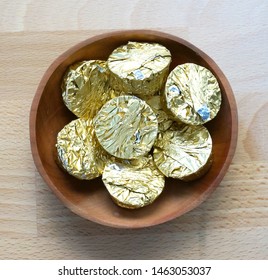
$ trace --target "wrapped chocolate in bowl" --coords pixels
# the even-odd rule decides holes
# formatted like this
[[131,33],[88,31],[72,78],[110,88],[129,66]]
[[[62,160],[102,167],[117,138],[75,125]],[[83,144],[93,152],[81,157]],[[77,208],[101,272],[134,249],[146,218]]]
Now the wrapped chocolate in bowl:
[[109,154],[122,159],[133,159],[148,154],[152,147],[156,138],[158,131],[158,125],[157,118],[150,106],[144,101],[132,95],[124,95],[112,99],[105,104],[99,111],[95,117],[94,120],[95,133],[100,144]]
[[109,163],[105,166],[102,179],[109,193],[116,204],[124,208],[135,209],[143,207],[153,203],[163,191],[165,184],[165,177],[156,167],[151,156],[146,157],[142,157],[136,160],[128,161],[116,161],[112,163]]
[[203,126],[196,126],[182,125],[159,134],[154,146],[153,156],[157,167],[165,176],[178,179],[185,181],[191,181],[199,178],[206,173],[211,166],[212,162],[212,139],[208,130]]
[[86,119],[93,118],[100,108],[110,99],[118,95],[119,94],[110,87],[109,78],[109,73],[106,61],[98,60],[89,60],[76,63],[70,66],[67,70],[64,76],[62,83],[62,94],[63,100],[67,108],[72,112],[78,117],[82,117]]
[[161,96],[159,95],[155,95],[153,96],[144,96],[143,98],[146,102],[151,108],[156,115],[158,123],[158,131],[161,132],[165,131],[169,129],[173,123],[173,121],[172,117],[169,116],[165,110],[161,100]]
[[57,150],[58,162],[64,170],[65,170],[71,175],[78,179],[85,180],[90,180],[99,177],[102,173],[105,165],[108,161],[110,157],[106,152],[99,144],[96,138],[93,125],[92,120],[76,119],[68,124],[58,133],[57,138],[56,148]]
[[209,70],[202,66],[192,63],[185,63],[174,68],[170,73],[167,79],[164,92],[164,98],[166,107],[172,115],[175,120],[191,125],[198,125],[203,124],[211,120],[216,116],[220,109],[221,103],[221,91],[217,79]]
[[111,84],[114,89],[128,93],[142,96],[145,95],[152,95],[159,91],[162,87],[168,74],[169,66],[171,62],[171,55],[169,50],[165,47],[157,43],[137,42],[128,42],[128,43],[115,49],[108,58],[108,67],[111,73]]

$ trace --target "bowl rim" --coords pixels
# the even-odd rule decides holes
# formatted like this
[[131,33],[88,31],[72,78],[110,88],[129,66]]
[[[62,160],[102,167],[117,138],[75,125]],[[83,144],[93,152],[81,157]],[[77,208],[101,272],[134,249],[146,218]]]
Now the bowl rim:
[[[226,77],[222,71],[212,58],[191,43],[179,37],[163,32],[146,29],[135,29],[133,30],[122,30],[102,33],[91,37],[76,44],[57,57],[46,70],[40,81],[34,96],[31,106],[29,118],[29,122],[30,142],[33,160],[39,173],[45,182],[64,205],[74,213],[86,219],[102,225],[118,228],[143,228],[164,223],[180,216],[192,210],[205,201],[221,182],[229,167],[233,158],[237,144],[238,132],[238,117],[236,101],[231,87]],[[91,43],[98,41],[105,38],[121,35],[137,35],[141,33],[148,36],[153,35],[174,41],[194,51],[197,55],[201,57],[210,65],[220,78],[222,84],[228,94],[226,96],[229,102],[231,117],[231,132],[229,145],[226,159],[223,163],[220,171],[213,182],[213,184],[204,191],[201,196],[192,201],[179,215],[176,215],[176,211],[167,215],[165,220],[159,221],[156,219],[154,223],[142,224],[141,225],[136,223],[131,226],[127,225],[117,224],[112,222],[104,221],[93,216],[89,217],[78,207],[70,203],[60,191],[56,188],[44,169],[38,148],[36,138],[36,122],[38,109],[44,88],[57,67],[61,65],[68,56]]]

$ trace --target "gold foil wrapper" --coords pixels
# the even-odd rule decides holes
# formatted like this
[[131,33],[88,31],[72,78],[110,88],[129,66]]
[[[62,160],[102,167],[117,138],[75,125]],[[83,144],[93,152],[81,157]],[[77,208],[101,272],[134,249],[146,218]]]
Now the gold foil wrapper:
[[59,162],[66,171],[71,175],[79,179],[83,179],[88,180],[93,179],[101,175],[103,170],[106,163],[109,159],[109,156],[103,149],[99,144],[94,134],[94,128],[91,120],[77,119],[68,124],[58,133],[57,138],[57,142],[56,146],[58,155]]
[[65,75],[63,79],[62,86],[62,91],[63,100],[68,109],[74,113],[78,117],[89,118],[93,118],[102,105],[112,98],[119,95],[118,93],[113,90],[110,86],[109,81],[109,73],[106,61],[96,60],[90,60],[88,61],[83,61],[70,66]]
[[220,109],[221,101],[221,93],[219,85],[215,76],[207,69],[201,66],[191,63],[186,63],[176,67],[176,68],[169,73],[165,87],[164,95],[167,109],[172,113],[175,119],[181,122],[192,125],[198,125],[203,124],[213,119],[217,114]]
[[130,43],[119,47],[112,52],[107,61],[111,74],[111,86],[118,91],[122,91],[126,93],[140,95],[152,95],[161,89],[165,82],[169,70],[169,66],[171,62],[171,54],[169,50],[160,44],[154,43],[128,42]]
[[116,157],[124,159],[133,159],[146,154],[150,151],[156,138],[158,131],[158,125],[156,116],[148,104],[144,101],[134,96],[124,95],[112,99],[105,104],[100,110],[94,119],[95,132],[99,142],[108,153]]
[[154,146],[153,156],[156,164],[159,169],[165,176],[180,179],[186,181],[190,181],[198,178],[204,174],[207,171],[211,164],[212,146],[212,139],[207,129],[203,125],[195,126],[181,125],[178,130],[172,129],[159,134]]
[[152,203],[160,195],[164,188],[165,183],[165,179],[163,175],[156,167],[151,156],[147,157],[143,157],[137,160],[111,163],[106,165],[102,177],[102,179],[106,187],[116,204],[122,207],[133,209],[143,207]]
[[161,132],[168,130],[171,126],[173,122],[173,121],[168,115],[163,108],[162,102],[161,101],[161,97],[158,95],[153,95],[155,96],[151,96],[145,97],[142,99],[146,101],[146,102],[152,109],[156,115],[158,123],[158,131]]

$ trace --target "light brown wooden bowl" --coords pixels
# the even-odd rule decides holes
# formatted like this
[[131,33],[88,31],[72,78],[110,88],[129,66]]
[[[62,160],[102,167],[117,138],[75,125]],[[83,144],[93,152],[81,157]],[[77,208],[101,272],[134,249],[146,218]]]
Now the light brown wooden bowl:
[[[160,32],[145,30],[135,30],[133,31],[122,31],[103,34],[89,39],[76,45],[57,58],[45,73],[39,85],[31,107],[30,118],[30,133],[31,147],[34,161],[39,172],[47,184],[60,200],[73,212],[89,220],[108,226],[123,228],[141,228],[156,225],[178,217],[196,207],[206,199],[219,184],[223,178],[230,164],[236,148],[238,123],[236,105],[232,90],[226,78],[215,62],[199,49],[184,40],[174,36]],[[61,94],[61,80],[65,71],[69,65],[81,60],[98,59],[106,60],[111,52],[117,47],[130,41],[157,42],[165,46],[171,51],[172,57],[171,70],[180,63],[191,62],[204,66],[211,70],[218,80],[222,91],[222,105],[219,113],[216,118],[207,124],[213,140],[213,149],[214,159],[212,167],[205,176],[191,183],[184,183],[178,180],[167,179],[165,190],[153,204],[137,210],[131,210],[120,208],[114,204],[103,184],[101,178],[90,181],[81,181],[67,174],[58,167],[54,158],[54,152],[57,133],[75,117],[64,105]]]

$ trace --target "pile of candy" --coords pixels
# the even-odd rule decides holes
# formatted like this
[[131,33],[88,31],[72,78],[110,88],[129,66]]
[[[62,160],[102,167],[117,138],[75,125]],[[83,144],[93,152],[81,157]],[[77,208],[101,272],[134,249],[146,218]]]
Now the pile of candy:
[[122,207],[134,209],[142,207],[152,203],[163,191],[165,184],[165,177],[171,177],[185,181],[189,181],[199,178],[207,172],[212,162],[212,140],[208,130],[203,124],[213,119],[220,109],[221,101],[221,94],[219,85],[214,75],[207,68],[191,63],[187,63],[176,66],[170,73],[169,67],[172,59],[170,51],[165,47],[157,43],[130,42],[125,45],[119,47],[112,52],[107,61],[95,60],[82,61],[70,66],[63,78],[62,87],[62,94],[64,103],[78,118],[69,123],[58,133],[56,146],[58,154],[58,162],[69,174],[79,179],[89,180],[102,176],[102,180],[115,203]]

